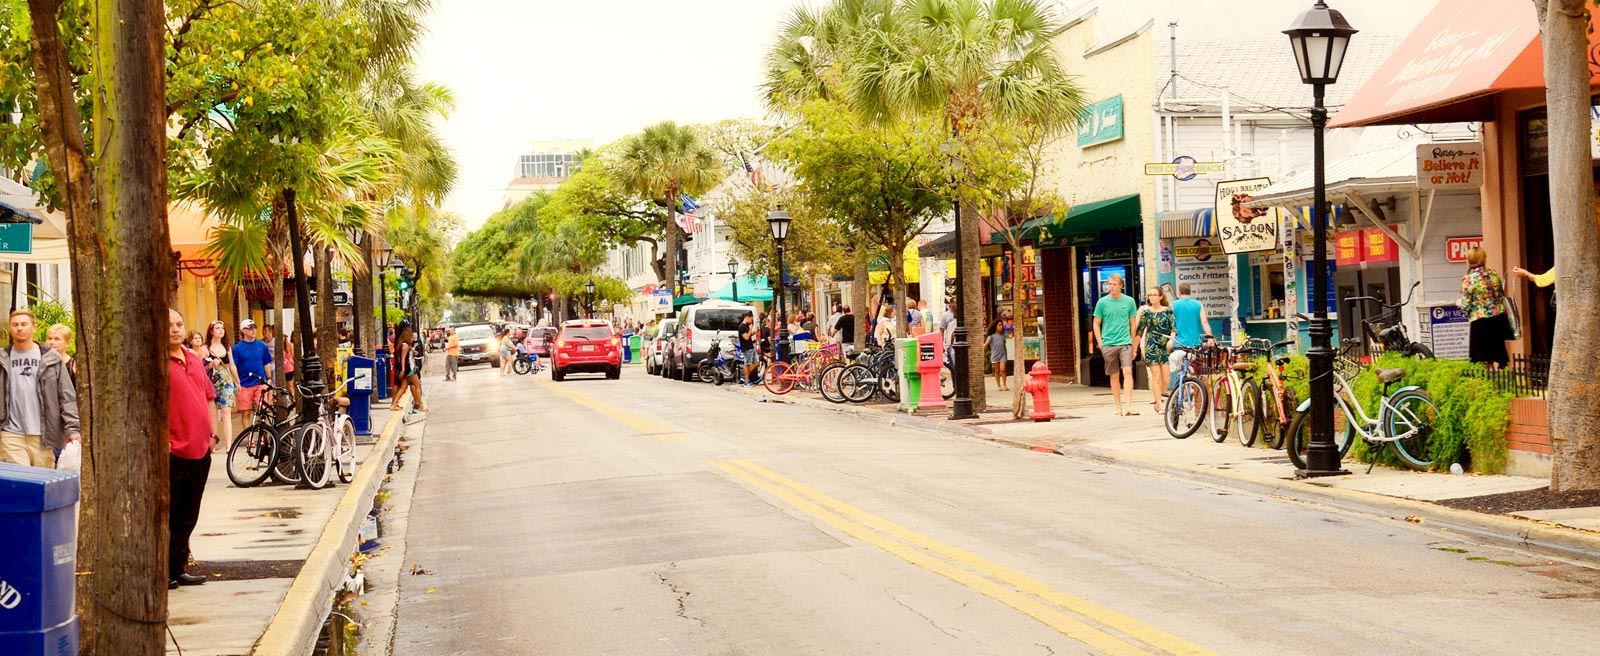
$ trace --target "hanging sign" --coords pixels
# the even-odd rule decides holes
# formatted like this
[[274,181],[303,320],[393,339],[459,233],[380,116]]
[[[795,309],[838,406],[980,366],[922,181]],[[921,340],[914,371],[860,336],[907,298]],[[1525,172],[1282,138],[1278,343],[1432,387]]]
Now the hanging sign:
[[1225,254],[1222,247],[1205,238],[1198,238],[1187,244],[1177,244],[1172,249],[1173,256],[1179,264],[1198,263],[1203,263],[1214,260],[1220,262]]
[[1419,188],[1427,190],[1480,188],[1484,178],[1483,148],[1481,142],[1462,142],[1439,144],[1418,144],[1417,149],[1417,183]]
[[1270,178],[1253,178],[1216,183],[1214,217],[1218,223],[1221,242],[1225,252],[1229,254],[1240,254],[1277,248],[1278,238],[1279,211],[1275,208],[1249,208],[1244,206],[1252,199],[1254,193],[1270,185]]
[[31,254],[33,250],[32,246],[33,238],[33,223],[5,223],[0,225],[0,253],[15,254]]
[[1481,247],[1483,236],[1469,236],[1467,237],[1455,237],[1446,239],[1446,261],[1453,263],[1465,263],[1469,252],[1474,248]]
[[1198,162],[1193,158],[1185,155],[1179,156],[1169,163],[1163,163],[1157,162],[1144,164],[1144,175],[1149,176],[1160,176],[1169,175],[1180,181],[1190,181],[1200,174],[1212,174],[1225,172],[1227,165],[1223,162]]
[[1362,263],[1367,264],[1399,262],[1399,248],[1397,243],[1379,228],[1373,227],[1363,229]]
[[1335,258],[1338,266],[1355,266],[1360,264],[1361,258],[1362,230],[1351,230],[1338,232],[1335,239]]

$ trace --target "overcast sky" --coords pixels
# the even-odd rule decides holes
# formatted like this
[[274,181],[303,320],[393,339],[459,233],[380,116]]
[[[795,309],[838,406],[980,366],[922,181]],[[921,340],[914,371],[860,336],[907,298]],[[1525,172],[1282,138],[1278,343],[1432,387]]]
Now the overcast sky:
[[475,228],[501,206],[504,187],[510,181],[517,158],[537,139],[592,139],[598,146],[665,119],[694,123],[730,118],[761,118],[764,113],[756,88],[760,81],[761,59],[785,13],[799,0],[439,0],[419,56],[419,76],[448,86],[455,94],[458,108],[441,130],[459,161],[462,175],[445,208],[461,215],[469,228]]

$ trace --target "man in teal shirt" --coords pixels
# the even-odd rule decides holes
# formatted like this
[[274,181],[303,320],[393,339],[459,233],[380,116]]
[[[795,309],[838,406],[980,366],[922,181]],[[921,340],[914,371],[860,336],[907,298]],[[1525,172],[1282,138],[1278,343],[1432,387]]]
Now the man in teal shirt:
[[1108,293],[1097,301],[1094,311],[1094,334],[1102,353],[1106,373],[1109,379],[1117,414],[1121,416],[1138,415],[1136,411],[1123,409],[1123,388],[1125,380],[1130,407],[1132,403],[1133,370],[1134,350],[1132,336],[1136,330],[1137,304],[1132,298],[1123,294],[1123,277],[1119,274],[1113,274],[1107,281]]

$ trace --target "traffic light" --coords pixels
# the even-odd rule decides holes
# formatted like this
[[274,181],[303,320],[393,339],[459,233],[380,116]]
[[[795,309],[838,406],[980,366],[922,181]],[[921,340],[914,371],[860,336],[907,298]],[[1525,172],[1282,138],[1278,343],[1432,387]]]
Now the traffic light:
[[398,280],[398,288],[401,292],[405,292],[411,289],[413,283],[410,279],[402,276]]

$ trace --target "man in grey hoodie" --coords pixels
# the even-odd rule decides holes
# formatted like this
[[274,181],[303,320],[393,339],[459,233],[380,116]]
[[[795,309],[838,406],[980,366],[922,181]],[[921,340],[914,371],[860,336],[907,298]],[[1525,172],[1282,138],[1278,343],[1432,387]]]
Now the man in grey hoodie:
[[0,349],[0,460],[26,466],[54,468],[56,451],[80,438],[76,392],[60,352],[35,342],[36,318],[30,310],[16,309],[9,315],[10,348]]

